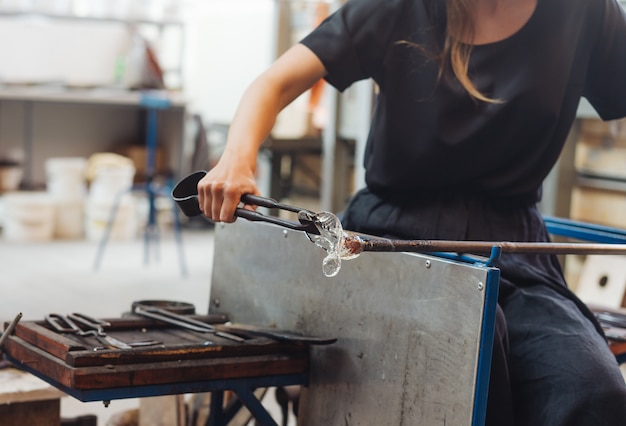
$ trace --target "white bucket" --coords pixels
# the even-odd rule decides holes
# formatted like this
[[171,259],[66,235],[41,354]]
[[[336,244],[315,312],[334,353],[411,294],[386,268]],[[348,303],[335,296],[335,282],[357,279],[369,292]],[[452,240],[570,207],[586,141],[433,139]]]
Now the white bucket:
[[85,198],[79,198],[75,199],[54,199],[56,211],[54,225],[54,237],[60,239],[81,239],[84,235],[84,222],[85,202]]
[[59,199],[76,199],[85,196],[87,191],[86,182],[86,174],[87,162],[86,158],[72,157],[66,158],[50,158],[46,161],[45,165],[47,177],[47,192]]
[[98,170],[91,184],[89,192],[89,198],[101,202],[113,201],[119,195],[124,191],[128,191],[132,188],[135,172],[135,168],[130,166],[121,167],[104,167]]
[[[134,198],[129,195],[122,197],[115,214],[114,221],[110,230],[109,240],[122,241],[126,241],[134,239],[137,233],[136,207]],[[89,198],[85,206],[85,233],[88,240],[93,241],[100,241],[103,237],[112,213],[114,201],[105,202],[93,200]]]
[[20,242],[37,242],[48,241],[52,239],[54,231],[55,209],[54,203],[51,197],[46,192],[26,192],[19,191],[6,193],[3,197],[4,208],[3,236],[7,241]]

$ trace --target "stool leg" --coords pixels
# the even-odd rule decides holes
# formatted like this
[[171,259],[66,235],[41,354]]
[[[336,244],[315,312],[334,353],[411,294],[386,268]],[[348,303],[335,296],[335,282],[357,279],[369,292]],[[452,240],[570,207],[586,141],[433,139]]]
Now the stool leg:
[[100,241],[94,262],[93,268],[95,272],[99,269],[100,263],[103,256],[105,248],[109,238],[112,227],[115,220],[118,208],[122,198],[126,191],[124,191],[119,193],[115,198],[103,235]]
[[224,424],[223,413],[223,403],[224,399],[223,391],[212,391],[211,394],[211,398],[210,411],[209,416],[207,420],[206,426],[220,426]]
[[158,231],[156,201],[156,194],[153,185],[152,178],[149,178],[146,184],[146,193],[148,197],[149,210],[148,213],[148,219],[144,234],[144,260],[147,265],[149,262],[150,244],[154,241],[155,251],[155,258],[158,262],[160,256],[158,252]]
[[179,212],[175,202],[172,202],[173,206],[174,233],[178,248],[179,260],[181,271],[182,277],[187,277],[187,270],[184,251],[182,236],[182,226],[180,220]]

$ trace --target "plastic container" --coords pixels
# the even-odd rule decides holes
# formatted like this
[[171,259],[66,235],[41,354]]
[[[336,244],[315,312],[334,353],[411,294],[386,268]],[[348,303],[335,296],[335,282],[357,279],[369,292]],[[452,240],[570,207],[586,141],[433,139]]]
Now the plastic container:
[[116,167],[104,167],[98,170],[95,177],[90,186],[89,193],[90,200],[94,200],[101,203],[111,202],[123,192],[128,191],[132,188],[135,171],[134,166],[118,166]]
[[87,160],[84,158],[72,157],[66,158],[51,158],[46,161],[45,166],[47,178],[47,192],[58,199],[70,199],[74,200],[85,196],[87,192],[86,177]]
[[54,202],[56,211],[54,225],[54,238],[61,239],[82,239],[84,236],[84,224],[85,198],[79,198],[77,199],[55,199]]
[[45,192],[32,192],[18,191],[4,194],[3,198],[4,204],[3,238],[8,241],[17,242],[40,242],[52,240],[54,232],[55,208],[53,199]]
[[[114,221],[112,225],[108,239],[116,241],[126,241],[134,239],[137,234],[137,230],[136,207],[134,198],[130,194],[121,198],[115,214]],[[100,241],[103,237],[114,206],[114,201],[100,201],[89,198],[85,206],[85,234],[87,239],[91,241]]]

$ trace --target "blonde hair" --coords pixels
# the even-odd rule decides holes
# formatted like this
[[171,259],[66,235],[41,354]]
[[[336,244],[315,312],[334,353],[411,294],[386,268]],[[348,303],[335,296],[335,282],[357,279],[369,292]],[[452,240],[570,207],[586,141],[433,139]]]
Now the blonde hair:
[[422,46],[404,40],[399,43],[412,45],[439,62],[438,81],[442,78],[448,62],[456,78],[472,98],[489,103],[500,103],[500,100],[487,97],[476,88],[469,75],[469,65],[472,48],[471,42],[474,36],[474,0],[445,0],[446,6],[446,24],[444,44],[441,51],[434,54],[426,52]]

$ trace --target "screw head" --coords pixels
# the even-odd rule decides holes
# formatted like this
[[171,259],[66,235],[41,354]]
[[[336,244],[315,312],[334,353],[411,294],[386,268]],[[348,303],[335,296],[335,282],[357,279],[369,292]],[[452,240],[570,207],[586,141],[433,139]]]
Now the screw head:
[[478,286],[477,286],[479,291],[482,291],[484,288],[484,283],[480,282],[478,282]]
[[431,262],[430,260],[426,260],[425,264],[426,268],[430,268],[431,266]]

